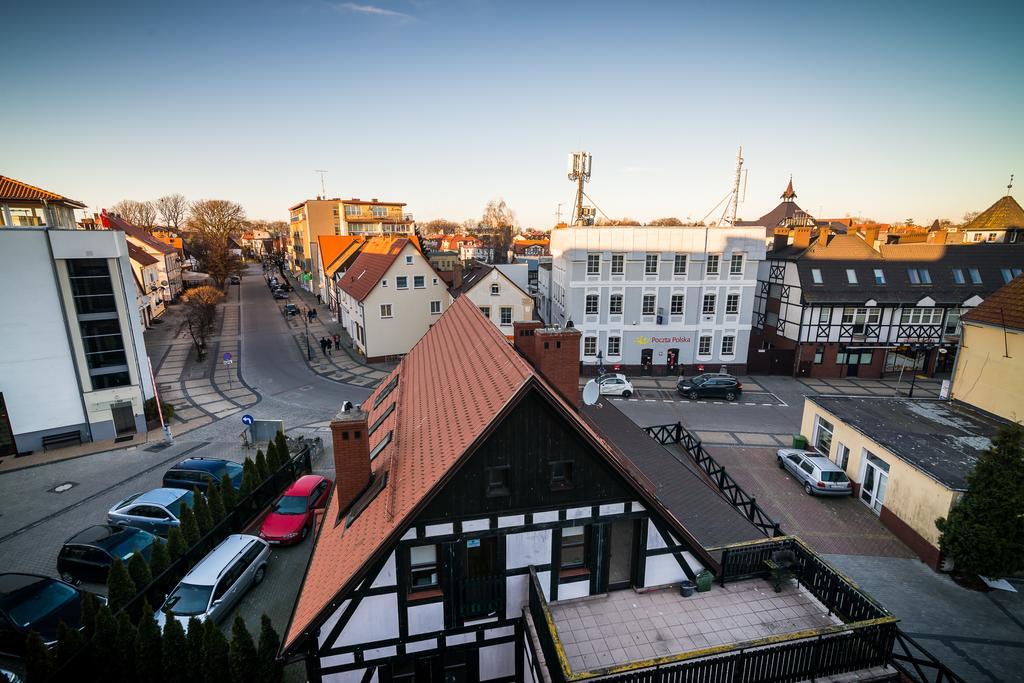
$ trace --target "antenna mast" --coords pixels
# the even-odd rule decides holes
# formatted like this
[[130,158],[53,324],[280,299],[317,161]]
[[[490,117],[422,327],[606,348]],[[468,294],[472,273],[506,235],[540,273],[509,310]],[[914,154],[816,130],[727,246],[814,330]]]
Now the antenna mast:
[[322,198],[326,198],[326,195],[324,178],[325,174],[329,171],[325,170],[318,169],[313,172],[320,175],[322,192],[321,195]]
[[584,196],[584,183],[589,182],[591,177],[592,161],[592,156],[584,150],[570,154],[568,161],[568,179],[577,183],[577,190],[573,210],[573,225],[580,226],[593,226],[596,213],[594,208],[583,206]]
[[743,157],[742,156],[742,146],[740,146],[737,154],[734,181],[730,199],[722,218],[719,222],[720,226],[727,225],[731,226],[735,225],[740,195],[740,186],[742,174]]
[[1010,175],[1009,182],[1007,186],[1007,195],[1008,197],[1011,193],[1013,185],[1014,178],[1014,174],[1012,172]]

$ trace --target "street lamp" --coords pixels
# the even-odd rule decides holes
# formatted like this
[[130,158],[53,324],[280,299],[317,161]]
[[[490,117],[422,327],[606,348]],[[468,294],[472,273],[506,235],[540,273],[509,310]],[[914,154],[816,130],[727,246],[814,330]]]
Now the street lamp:
[[304,318],[305,338],[307,350],[307,360],[311,362],[312,358],[311,353],[311,349],[309,341],[308,332],[308,322],[309,318],[308,314],[304,314]]

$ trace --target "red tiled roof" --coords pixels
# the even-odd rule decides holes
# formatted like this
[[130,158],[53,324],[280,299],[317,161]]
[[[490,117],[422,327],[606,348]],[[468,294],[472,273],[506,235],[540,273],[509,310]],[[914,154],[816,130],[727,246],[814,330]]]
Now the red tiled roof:
[[373,289],[406,245],[412,242],[406,238],[375,237],[368,240],[362,248],[359,255],[346,272],[340,283],[341,289],[359,301],[363,300]]
[[362,236],[318,235],[317,239],[319,247],[319,253],[326,277],[331,277],[343,261],[340,257],[351,255],[354,250],[358,250],[367,240]]
[[104,213],[103,218],[110,224],[111,229],[123,231],[126,235],[142,242],[163,254],[172,254],[177,251],[171,246],[154,237],[146,231],[133,225],[116,215],[109,213]]
[[45,201],[60,202],[78,208],[86,208],[83,203],[23,182],[12,178],[0,175],[0,199],[7,200]]
[[979,305],[963,316],[963,321],[984,323],[1001,327],[1005,324],[1008,329],[1024,330],[1024,276],[1018,276],[992,294]]

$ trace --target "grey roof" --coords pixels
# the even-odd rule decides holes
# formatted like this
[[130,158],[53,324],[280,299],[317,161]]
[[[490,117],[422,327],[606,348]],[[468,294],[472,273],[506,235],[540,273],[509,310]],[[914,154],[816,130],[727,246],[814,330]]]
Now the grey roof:
[[904,398],[833,396],[808,396],[807,400],[830,412],[837,418],[915,468],[948,488],[959,491],[967,490],[966,478],[979,457],[990,445],[990,441],[1007,422],[977,412],[963,404],[941,400],[920,400]]
[[739,512],[703,478],[680,460],[676,453],[657,442],[612,403],[603,398],[594,405],[581,407],[583,415],[606,441],[637,468],[657,489],[652,492],[687,531],[706,549],[747,541],[764,539],[765,535]]

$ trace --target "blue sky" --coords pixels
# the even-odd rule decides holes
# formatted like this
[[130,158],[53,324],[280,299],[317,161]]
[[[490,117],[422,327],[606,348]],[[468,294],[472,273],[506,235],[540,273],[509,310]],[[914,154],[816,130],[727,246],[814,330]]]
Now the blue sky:
[[190,198],[220,197],[239,201],[253,218],[286,218],[288,206],[320,191],[316,169],[327,169],[327,194],[406,201],[418,219],[476,217],[489,199],[503,196],[525,226],[551,227],[558,202],[570,211],[574,189],[565,177],[566,154],[581,147],[594,154],[594,177],[587,192],[607,214],[645,219],[668,215],[701,218],[729,190],[737,145],[742,144],[750,177],[740,216],[753,219],[774,206],[791,173],[802,207],[815,214],[923,222],[985,208],[1003,193],[1010,171],[1024,179],[1024,53],[1019,49],[1024,3],[751,3],[515,2],[416,0],[193,2],[40,2],[5,8],[5,58],[0,65],[7,101],[0,113],[5,132],[0,172],[79,199],[93,207],[180,191]]

